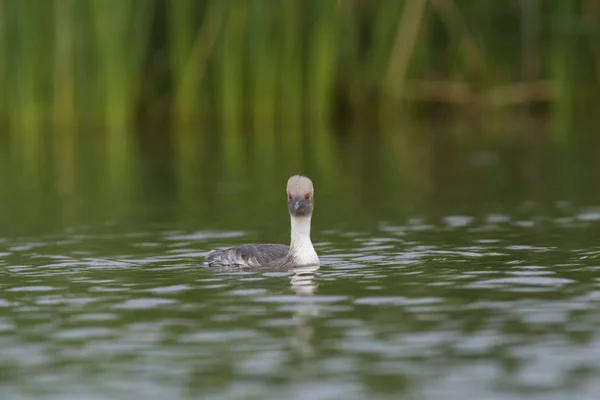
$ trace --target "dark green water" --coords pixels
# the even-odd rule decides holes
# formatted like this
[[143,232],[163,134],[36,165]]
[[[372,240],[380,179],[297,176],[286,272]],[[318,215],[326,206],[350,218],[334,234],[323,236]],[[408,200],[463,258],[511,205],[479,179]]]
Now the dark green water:
[[[304,160],[292,165],[275,156],[263,169],[264,156],[227,172],[215,151],[198,162],[184,163],[161,145],[136,147],[127,155],[134,161],[109,173],[101,152],[92,146],[78,154],[70,168],[49,157],[35,157],[36,163],[10,148],[2,151],[0,202],[0,394],[2,399],[365,399],[593,399],[600,390],[600,170],[599,145],[584,139],[565,148],[554,145],[543,135],[523,135],[500,141],[454,140],[435,135],[402,145],[390,138],[340,141],[331,155],[303,154]],[[323,263],[318,270],[242,272],[209,271],[201,265],[209,249],[243,242],[288,241],[285,183],[288,176],[299,171],[310,175],[316,186],[316,207],[313,222],[313,241]]]

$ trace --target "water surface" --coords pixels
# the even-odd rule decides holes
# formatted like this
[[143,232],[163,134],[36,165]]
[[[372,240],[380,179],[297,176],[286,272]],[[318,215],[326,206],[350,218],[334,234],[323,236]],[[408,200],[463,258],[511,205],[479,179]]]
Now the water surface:
[[45,194],[45,190],[11,186],[2,193],[5,214],[0,243],[0,389],[3,399],[201,398],[206,399],[466,399],[593,399],[600,390],[600,245],[600,201],[595,153],[584,145],[576,155],[562,156],[553,149],[523,148],[518,141],[502,147],[468,146],[454,157],[440,152],[427,170],[411,173],[388,168],[395,159],[376,157],[372,145],[363,159],[341,157],[340,165],[353,165],[353,176],[330,176],[308,166],[316,186],[313,240],[322,260],[321,268],[290,271],[213,271],[202,266],[204,256],[213,248],[249,242],[289,240],[284,189],[289,170],[230,177],[198,169],[199,186],[186,194],[174,195],[172,170],[158,166],[151,175],[143,163],[135,167],[130,192],[100,196],[90,188],[70,195]]

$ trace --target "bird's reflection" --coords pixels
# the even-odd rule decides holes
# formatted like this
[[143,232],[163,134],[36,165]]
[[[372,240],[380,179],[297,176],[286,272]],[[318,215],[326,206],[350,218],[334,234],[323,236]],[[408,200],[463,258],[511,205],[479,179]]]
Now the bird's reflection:
[[[312,322],[313,317],[318,315],[317,303],[307,299],[309,301],[300,301],[297,307],[293,318],[296,324],[295,332],[292,338],[292,345],[303,357],[310,357],[314,355],[314,347],[312,341],[314,334],[314,328]],[[315,280],[315,276],[321,265],[310,266],[296,267],[293,271],[294,273],[291,278],[291,285],[292,289],[297,295],[309,298],[314,295],[317,287]]]
[[316,273],[320,267],[320,265],[314,265],[312,266],[307,266],[297,267],[293,269],[294,274],[291,278],[291,283],[292,289],[296,294],[301,295],[314,295],[317,286],[314,280]]

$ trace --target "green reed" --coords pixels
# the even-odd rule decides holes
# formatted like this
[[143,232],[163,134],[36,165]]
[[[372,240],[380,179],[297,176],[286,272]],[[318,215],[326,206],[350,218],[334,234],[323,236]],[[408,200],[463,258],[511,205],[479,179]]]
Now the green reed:
[[[117,153],[129,145],[121,132],[129,132],[136,124],[141,110],[168,117],[174,132],[219,132],[218,142],[224,166],[241,163],[254,151],[271,157],[278,142],[295,149],[303,138],[293,126],[309,122],[316,132],[329,132],[327,125],[336,120],[387,122],[389,118],[412,117],[414,111],[434,109],[441,103],[460,109],[509,109],[533,102],[546,104],[552,115],[565,122],[599,100],[600,72],[599,22],[600,9],[594,2],[575,0],[476,2],[469,0],[174,0],[0,0],[0,123],[23,142],[23,150],[33,155],[47,122],[76,128],[75,132],[86,132],[91,127],[107,131],[108,151]],[[67,141],[85,133],[61,133]],[[310,140],[328,142],[317,134]]]

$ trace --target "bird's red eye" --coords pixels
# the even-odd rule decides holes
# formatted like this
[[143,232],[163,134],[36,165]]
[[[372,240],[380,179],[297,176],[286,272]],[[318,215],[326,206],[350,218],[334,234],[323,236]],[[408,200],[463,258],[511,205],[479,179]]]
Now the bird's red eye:
[[291,200],[292,200],[292,195],[290,194],[288,194],[288,199]]
[[308,200],[310,198],[310,194],[307,193],[305,196],[305,199]]

